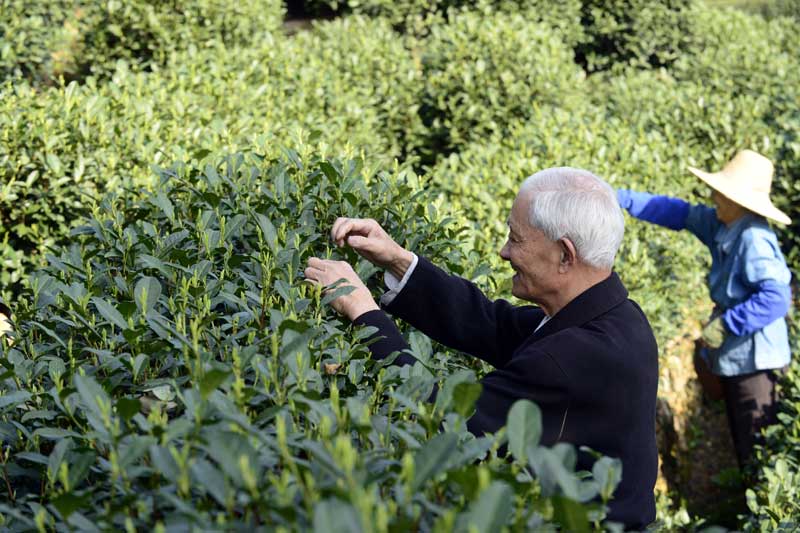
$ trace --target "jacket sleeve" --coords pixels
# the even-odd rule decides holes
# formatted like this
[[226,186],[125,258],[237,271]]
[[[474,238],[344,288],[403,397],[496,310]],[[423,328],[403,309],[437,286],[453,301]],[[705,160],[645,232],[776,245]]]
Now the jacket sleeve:
[[713,248],[715,236],[723,224],[717,218],[715,208],[702,205],[691,205],[686,220],[686,229],[692,233],[709,248]]
[[693,205],[681,199],[622,189],[617,189],[617,196],[620,206],[628,211],[630,215],[638,219],[657,224],[675,230],[681,230],[686,229],[692,233],[707,246],[712,246],[714,237],[721,224],[716,217],[716,209],[701,205]]
[[516,307],[504,300],[491,301],[473,284],[465,279],[448,274],[420,256],[418,265],[404,288],[386,308],[389,313],[405,321],[435,340],[449,347],[480,358],[498,368],[504,366],[515,349],[530,335],[545,316],[543,311],[532,306]]
[[725,311],[723,319],[729,331],[738,336],[748,335],[763,328],[774,321],[788,314],[791,302],[791,293],[789,285],[783,285],[773,281],[764,281],[748,299]]
[[743,283],[752,288],[753,292],[746,300],[726,310],[723,317],[726,326],[736,336],[747,335],[759,330],[788,313],[791,303],[791,292],[790,285],[791,273],[786,264],[776,239],[771,235],[759,230],[751,229],[742,233],[742,262],[744,268],[741,274]]
[[686,226],[686,219],[689,213],[690,204],[680,199],[623,189],[617,189],[617,196],[620,206],[628,211],[630,215],[638,219],[657,224],[675,230],[683,230]]
[[394,363],[400,365],[412,365],[416,362],[415,358],[407,353],[403,353],[409,346],[392,320],[381,310],[374,310],[363,314],[356,318],[353,323],[358,326],[371,326],[377,328],[378,331],[366,339],[372,357],[379,360],[384,359],[393,353],[400,352]]

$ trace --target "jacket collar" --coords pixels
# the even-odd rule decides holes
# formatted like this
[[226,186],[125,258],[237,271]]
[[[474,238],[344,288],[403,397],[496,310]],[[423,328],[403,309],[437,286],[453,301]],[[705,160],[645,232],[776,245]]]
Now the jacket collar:
[[729,226],[723,224],[716,234],[714,239],[718,247],[725,253],[729,253],[731,249],[743,231],[747,228],[761,221],[767,222],[764,218],[758,215],[748,213],[741,217]]
[[534,333],[529,339],[534,341],[563,329],[581,325],[605,313],[620,304],[627,300],[628,292],[617,274],[613,271],[609,277],[586,290],[571,301]]

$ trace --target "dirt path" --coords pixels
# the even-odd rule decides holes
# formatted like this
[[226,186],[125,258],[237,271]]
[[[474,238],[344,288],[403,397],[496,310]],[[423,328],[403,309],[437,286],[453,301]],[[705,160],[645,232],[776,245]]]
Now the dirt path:
[[743,490],[739,482],[735,453],[729,433],[724,403],[704,400],[694,374],[693,363],[694,339],[699,336],[699,323],[687,325],[687,332],[681,337],[669,341],[663,348],[660,374],[658,416],[659,453],[662,461],[656,491],[667,492],[678,507],[684,507],[694,519],[704,519],[707,525],[737,526],[736,515],[744,511]]

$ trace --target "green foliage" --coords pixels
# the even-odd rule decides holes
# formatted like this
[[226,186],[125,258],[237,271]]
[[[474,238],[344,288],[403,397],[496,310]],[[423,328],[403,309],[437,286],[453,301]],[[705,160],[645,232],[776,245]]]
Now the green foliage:
[[192,46],[203,47],[210,43],[238,46],[251,44],[279,28],[283,17],[283,6],[280,0],[259,0],[243,3],[233,3],[222,0],[182,1],[147,0],[98,2],[91,0],[70,1],[62,0],[43,1],[1,0],[0,9],[0,79],[22,76],[40,82],[56,81],[61,75],[67,80],[82,79],[89,74],[107,76],[114,72],[116,62],[122,60],[143,68],[153,68],[164,64],[173,51]]
[[532,116],[538,107],[574,103],[583,79],[583,73],[572,61],[572,52],[562,41],[558,34],[540,24],[529,22],[523,14],[503,14],[486,11],[459,13],[448,24],[432,27],[430,36],[425,42],[424,60],[425,90],[422,112],[426,125],[430,128],[427,148],[433,155],[458,149],[471,141],[478,141],[493,133],[503,133],[510,118],[524,119]]
[[585,40],[575,47],[576,59],[590,71],[607,69],[617,63],[632,64],[646,67],[668,65],[676,59],[685,47],[690,29],[692,0],[582,0],[581,22],[587,35]]
[[[304,282],[300,272],[310,256],[347,259],[371,285],[377,270],[348,251],[332,250],[327,232],[336,216],[373,216],[403,243],[459,274],[468,265],[458,248],[459,231],[448,223],[414,174],[376,172],[359,161],[303,157],[289,149],[279,158],[237,153],[223,160],[155,169],[161,179],[150,189],[105,199],[83,226],[76,228],[72,245],[49,257],[49,266],[37,273],[15,311],[17,322],[12,345],[0,342],[0,431],[4,487],[14,487],[0,506],[0,525],[7,529],[50,528],[144,529],[180,523],[189,528],[230,530],[248,527],[328,530],[332,527],[381,531],[477,529],[587,524],[588,509],[603,515],[600,503],[583,504],[596,496],[605,503],[619,480],[619,464],[602,458],[589,478],[574,472],[575,450],[566,444],[544,449],[529,428],[538,411],[529,402],[515,405],[508,421],[512,449],[525,446],[525,455],[508,460],[498,454],[505,433],[475,438],[466,431],[465,419],[476,399],[474,374],[460,370],[458,354],[435,352],[423,364],[402,368],[371,360],[362,341],[371,331],[346,327],[326,306],[320,290]],[[437,380],[451,398],[432,405],[425,402]],[[548,481],[540,485],[527,468]]]
[[7,85],[0,90],[0,245],[5,262],[0,281],[5,288],[18,292],[23,272],[36,266],[47,248],[66,241],[72,223],[85,214],[91,198],[103,192],[150,181],[150,165],[176,159],[189,161],[210,154],[250,147],[266,150],[274,143],[303,141],[324,154],[352,154],[365,150],[388,161],[413,148],[420,138],[421,121],[417,111],[421,71],[386,23],[350,17],[289,40],[266,39],[260,46],[244,48],[221,47],[175,53],[162,71],[138,74],[121,67],[109,82],[36,89],[23,84]]
[[[693,41],[688,54],[676,63],[673,70],[677,79],[691,81],[700,84],[720,102],[730,101],[736,103],[736,116],[756,118],[735,128],[727,128],[726,133],[755,138],[759,135],[769,139],[769,143],[762,141],[762,151],[770,156],[776,167],[774,186],[778,206],[795,221],[782,235],[790,263],[800,266],[798,251],[800,244],[800,185],[796,179],[800,172],[800,76],[797,51],[800,47],[800,35],[797,30],[797,21],[789,19],[777,19],[768,21],[733,10],[699,10],[693,18]],[[744,142],[734,143],[724,139],[731,146],[746,146]]]
[[705,3],[718,7],[734,7],[752,14],[758,14],[766,18],[789,17],[800,17],[800,3],[796,0],[705,0]]
[[[797,372],[800,367],[796,361],[782,383],[781,411],[778,415],[779,423],[766,429],[766,442],[764,448],[758,452],[759,467],[756,487],[747,490],[747,504],[751,514],[745,523],[744,531],[796,531],[800,526],[800,447],[800,377]],[[795,341],[795,354],[798,347]]]
[[522,14],[529,22],[543,22],[552,27],[561,29],[567,42],[573,43],[578,41],[582,35],[580,24],[580,13],[581,3],[577,0],[569,0],[561,2],[549,2],[544,0],[370,0],[347,0],[347,5],[353,12],[371,16],[384,18],[392,22],[394,26],[402,31],[426,36],[433,25],[449,20],[459,12],[489,10],[510,14]]
[[[600,461],[592,483],[573,476],[568,450],[538,448],[533,407],[516,405],[507,435],[513,463],[495,456],[501,440],[471,439],[462,426],[479,393],[482,364],[445,351],[411,331],[410,344],[427,368],[393,369],[369,360],[359,332],[349,330],[326,309],[323,298],[298,281],[298,267],[310,254],[339,256],[324,245],[331,220],[340,213],[376,217],[413,249],[482,284],[491,294],[509,296],[508,270],[496,253],[505,238],[505,216],[524,177],[555,164],[584,167],[621,186],[704,202],[708,190],[685,169],[689,164],[715,171],[741,148],[754,148],[776,162],[773,200],[796,221],[778,233],[796,278],[800,271],[800,70],[798,21],[708,8],[696,2],[462,0],[352,0],[334,7],[350,14],[287,37],[277,31],[284,8],[275,0],[236,5],[226,2],[0,2],[0,265],[0,291],[14,310],[18,338],[0,359],[0,433],[8,444],[0,453],[16,492],[0,513],[19,530],[66,522],[75,529],[189,521],[203,530],[288,524],[297,528],[482,530],[546,528],[553,519],[569,530],[585,529],[592,516],[576,501],[616,480],[617,465]],[[660,345],[686,335],[686,319],[704,319],[706,252],[691,236],[629,220],[616,268],[652,322]],[[776,527],[794,511],[797,371],[788,376],[782,425],[771,428],[758,485],[750,496],[752,529]],[[434,407],[419,402],[437,378],[442,389]],[[396,169],[383,176],[350,160],[365,155],[378,167]],[[374,269],[348,255],[375,288]],[[252,154],[218,166],[216,158],[243,150]],[[691,518],[677,514],[662,523],[684,528]],[[396,170],[417,164],[420,177]],[[325,363],[344,365],[330,376]],[[530,472],[557,483],[531,481]],[[50,265],[33,277],[49,253]],[[300,153],[277,150],[288,143]]]

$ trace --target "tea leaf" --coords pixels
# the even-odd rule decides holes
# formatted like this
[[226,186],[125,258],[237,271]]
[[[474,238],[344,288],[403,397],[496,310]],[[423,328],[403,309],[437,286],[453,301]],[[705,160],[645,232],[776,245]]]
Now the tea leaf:
[[495,481],[481,493],[477,500],[471,505],[469,513],[464,517],[462,529],[480,533],[495,533],[502,530],[513,510],[513,492],[510,486],[500,481]]
[[161,285],[157,279],[147,276],[143,276],[136,284],[134,290],[134,296],[137,306],[141,312],[146,314],[148,311],[152,310],[161,294]]
[[450,458],[451,459],[453,451],[458,441],[457,435],[453,433],[444,433],[434,437],[423,445],[421,449],[417,451],[414,457],[414,471],[415,475],[413,480],[412,487],[415,492],[419,490],[426,482],[447,469]]
[[32,396],[30,392],[24,391],[17,391],[0,396],[0,409],[4,409],[8,407],[14,407],[29,400]]
[[224,382],[232,374],[228,371],[213,369],[205,373],[200,383],[200,391],[203,398],[205,399]]
[[517,400],[511,408],[508,415],[507,428],[509,443],[509,450],[517,461],[527,464],[528,450],[536,447],[539,443],[542,431],[541,411],[534,403],[527,400]]
[[92,297],[91,300],[102,317],[112,324],[123,330],[128,328],[127,322],[119,311],[108,302],[98,297]]

